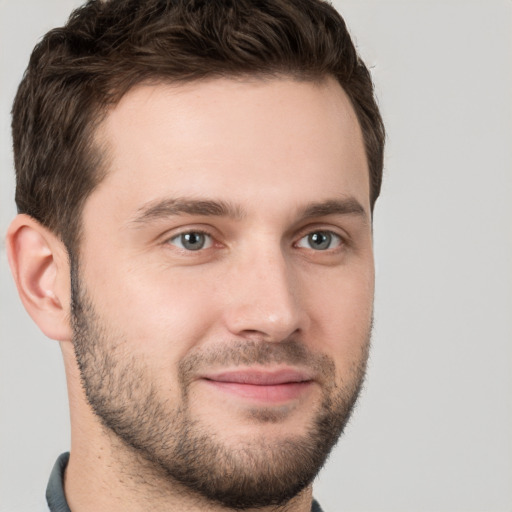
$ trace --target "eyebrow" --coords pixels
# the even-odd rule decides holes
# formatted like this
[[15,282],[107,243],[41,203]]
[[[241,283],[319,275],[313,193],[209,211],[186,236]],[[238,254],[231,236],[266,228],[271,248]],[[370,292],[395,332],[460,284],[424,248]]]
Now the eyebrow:
[[134,225],[143,224],[156,220],[172,216],[185,214],[190,215],[205,216],[226,217],[240,220],[245,216],[245,212],[238,206],[223,200],[201,200],[190,198],[167,198],[152,202],[139,208],[137,215],[131,222]]
[[368,215],[365,209],[358,200],[352,197],[346,197],[348,198],[334,199],[308,204],[300,211],[299,215],[302,219],[306,219],[316,217],[321,217],[331,215],[353,215],[361,217],[368,221]]
[[[153,201],[139,208],[135,217],[130,223],[136,226],[142,225],[157,220],[178,215],[187,215],[225,217],[240,220],[246,216],[245,210],[241,207],[228,201],[208,199],[180,198],[167,198]],[[356,215],[368,221],[368,216],[364,207],[353,197],[338,199],[332,199],[308,204],[299,211],[298,216],[300,220],[331,215]]]

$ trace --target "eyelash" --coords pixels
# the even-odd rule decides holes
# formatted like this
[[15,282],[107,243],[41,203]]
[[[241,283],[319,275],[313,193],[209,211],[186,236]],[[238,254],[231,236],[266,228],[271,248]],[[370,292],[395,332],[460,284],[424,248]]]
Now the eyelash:
[[[309,229],[305,232],[303,232],[293,246],[300,249],[311,250],[316,253],[322,253],[331,254],[340,250],[348,245],[347,238],[329,229],[324,229],[318,228],[316,229]],[[182,252],[190,254],[195,252],[200,253],[214,246],[216,242],[214,235],[207,231],[202,229],[191,229],[175,234],[171,237],[166,239],[165,243],[168,244],[173,245]],[[311,247],[303,247],[299,245],[300,242],[308,237],[315,235],[316,234],[321,234],[330,237],[330,243],[333,239],[337,240],[336,247],[332,248],[331,247],[316,250]],[[193,235],[205,236],[211,240],[207,247],[202,246],[197,249],[188,249],[185,247],[179,247],[172,243],[175,240],[187,235]]]
[[[178,239],[187,235],[193,235],[191,234],[207,237],[211,240],[211,244],[205,249],[207,249],[214,245],[215,241],[214,236],[210,233],[206,231],[199,229],[192,229],[178,233],[167,239],[166,243],[171,244],[174,240]],[[178,247],[181,251],[189,253],[198,252],[202,251],[205,247],[201,247],[195,250],[182,247]]]
[[[328,240],[328,245],[330,245],[333,240],[336,244],[335,248],[328,247],[324,249],[317,248],[318,250],[314,252],[325,252],[329,251],[332,252],[339,248],[345,244],[343,237],[336,233],[331,230],[315,229],[317,230],[310,231],[301,237],[295,245],[298,247],[303,247],[299,245],[303,240],[308,239],[308,243],[312,242],[311,236],[312,237],[315,235],[320,235]],[[314,250],[313,247],[309,247],[309,248]],[[323,244],[321,242],[319,245]]]

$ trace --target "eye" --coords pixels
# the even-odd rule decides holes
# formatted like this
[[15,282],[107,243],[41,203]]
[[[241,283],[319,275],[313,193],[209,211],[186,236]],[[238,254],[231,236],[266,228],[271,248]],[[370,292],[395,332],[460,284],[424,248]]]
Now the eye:
[[181,249],[189,251],[197,251],[211,247],[213,243],[212,237],[206,233],[198,231],[190,231],[177,235],[170,239],[169,243],[170,243]]
[[319,251],[323,251],[336,248],[342,244],[342,240],[340,236],[336,234],[329,231],[316,231],[310,233],[299,240],[297,244],[298,247],[312,249]]

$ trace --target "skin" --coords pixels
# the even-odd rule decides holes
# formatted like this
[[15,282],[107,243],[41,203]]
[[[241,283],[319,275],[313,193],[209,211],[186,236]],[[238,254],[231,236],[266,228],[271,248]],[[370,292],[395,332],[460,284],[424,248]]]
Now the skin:
[[[362,377],[353,369],[364,367],[371,328],[374,276],[368,170],[360,129],[354,111],[339,84],[329,78],[319,82],[300,82],[285,78],[249,81],[218,79],[179,85],[140,86],[128,92],[101,124],[95,137],[107,153],[108,174],[86,201],[82,215],[83,235],[80,247],[80,280],[103,323],[118,336],[112,354],[145,362],[159,396],[173,404],[182,404],[178,374],[179,362],[191,355],[226,350],[244,343],[275,343],[297,339],[310,353],[333,362],[332,383],[313,371],[304,389],[283,397],[280,388],[250,395],[234,386],[211,385],[203,375],[238,369],[233,362],[207,368],[189,384],[191,416],[228,448],[243,448],[246,439],[263,439],[278,446],[284,440],[305,435],[328,387],[353,388]],[[12,223],[8,236],[9,257],[25,308],[48,336],[61,341],[67,375],[72,427],[71,456],[65,479],[65,490],[71,509],[80,512],[99,510],[225,510],[219,505],[208,503],[179,489],[103,426],[84,395],[71,339],[69,262],[59,239],[23,214]],[[172,212],[176,198],[230,203],[234,215]],[[184,249],[180,234],[199,231],[208,233],[206,246],[197,252]],[[279,510],[310,511],[311,485]],[[332,243],[326,251],[311,247],[309,233],[332,233]],[[263,373],[297,368],[290,362],[249,367]],[[273,412],[275,421],[256,420],[258,411]],[[311,212],[312,203],[325,207]]]

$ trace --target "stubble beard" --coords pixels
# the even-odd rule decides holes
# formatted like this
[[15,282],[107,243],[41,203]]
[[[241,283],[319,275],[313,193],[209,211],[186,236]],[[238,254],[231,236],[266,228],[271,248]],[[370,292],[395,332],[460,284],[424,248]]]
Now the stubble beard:
[[[72,274],[72,321],[74,333],[73,343],[82,383],[89,404],[103,425],[124,447],[143,459],[149,467],[185,492],[232,509],[243,509],[284,505],[309,485],[318,473],[341,434],[351,414],[363,383],[368,353],[371,326],[361,349],[361,355],[341,388],[335,385],[335,365],[330,357],[313,353],[297,340],[268,343],[247,341],[235,341],[218,345],[216,350],[191,354],[180,361],[178,372],[181,399],[179,404],[172,403],[151,379],[151,369],[142,359],[122,352],[123,336],[116,336],[99,317],[85,291],[79,287],[77,268]],[[272,363],[304,364],[323,376],[322,399],[315,413],[311,417],[305,433],[272,439],[264,434],[231,445],[219,438],[219,434],[192,417],[189,396],[192,375],[211,364],[263,364]],[[263,433],[267,424],[281,421],[282,413],[271,408],[255,408],[248,412],[253,422],[261,424]]]

